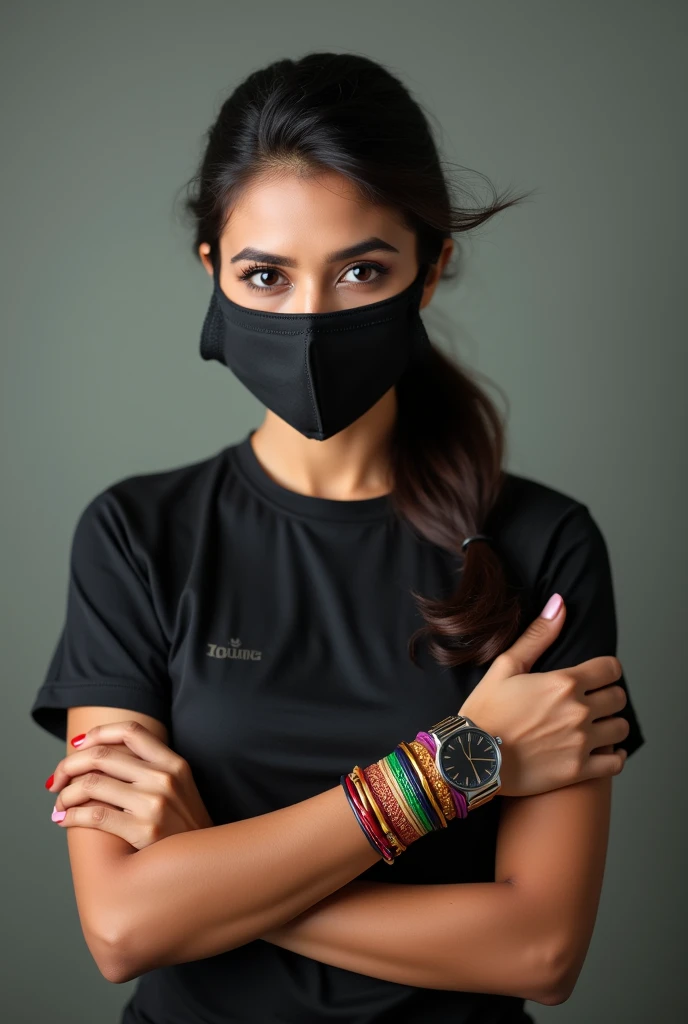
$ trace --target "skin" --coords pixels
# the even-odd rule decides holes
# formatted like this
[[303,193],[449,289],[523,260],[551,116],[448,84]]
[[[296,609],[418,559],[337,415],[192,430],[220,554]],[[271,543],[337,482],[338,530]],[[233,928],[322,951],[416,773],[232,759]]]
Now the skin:
[[[388,980],[428,987],[509,994],[546,1003],[560,1003],[570,995],[585,957],[595,921],[607,848],[612,780],[624,763],[610,748],[627,737],[628,723],[612,716],[626,703],[623,689],[607,685],[622,674],[617,658],[596,658],[564,672],[530,673],[530,667],[563,627],[565,606],[552,624],[539,618],[491,668],[460,710],[504,739],[503,792],[494,883],[423,886],[378,885],[354,880],[378,858],[361,833],[339,786],[292,807],[220,827],[212,825],[185,762],[169,749],[165,726],[149,716],[119,708],[76,707],[68,710],[68,737],[88,733],[80,751],[68,745],[50,788],[67,812],[68,845],[78,908],[87,943],[104,977],[120,983],[155,967],[210,956],[258,937],[327,963]],[[362,203],[345,179],[329,174],[315,180],[282,175],[257,182],[237,203],[221,237],[223,292],[242,305],[282,312],[330,311],[380,300],[405,288],[416,275],[415,238],[392,212]],[[340,500],[371,498],[390,491],[387,443],[397,410],[393,388],[362,417],[339,434],[323,442],[305,438],[269,410],[251,439],[262,466],[280,484],[300,493]],[[249,260],[230,261],[247,246],[289,256],[297,266],[282,267],[261,279],[279,286],[266,294],[254,292],[236,277]],[[373,252],[328,264],[327,254],[376,235],[398,251]],[[373,259],[390,270],[378,283],[356,284],[352,267]],[[453,243],[448,239],[424,290],[421,307],[429,303]],[[198,251],[209,274],[213,272],[203,244]],[[413,918],[415,942],[407,942],[409,919]],[[377,278],[374,271],[361,271],[364,280]]]
[[[282,175],[257,182],[235,207],[220,240],[221,261],[220,286],[228,297],[241,305],[281,313],[329,312],[358,306],[390,297],[409,285],[417,274],[416,237],[393,212],[361,201],[350,183],[336,174],[328,174],[312,180]],[[270,410],[252,437],[253,448],[267,473],[280,484],[299,493],[338,500],[367,499],[387,493],[392,489],[387,448],[397,411],[396,392],[392,387],[360,418],[343,431],[324,441],[305,437]],[[297,267],[280,267],[266,274],[255,273],[252,283],[272,288],[258,293],[237,278],[241,271],[259,260],[230,261],[246,247],[287,256],[296,261]],[[370,238],[378,238],[397,249],[396,253],[374,248],[359,257],[326,262],[329,253]],[[436,265],[431,269],[419,307],[424,308],[431,300],[444,267],[452,253],[454,242],[446,239]],[[208,274],[213,277],[208,245],[202,244],[198,251]],[[380,264],[390,272],[384,275],[373,269],[353,270],[365,261]]]

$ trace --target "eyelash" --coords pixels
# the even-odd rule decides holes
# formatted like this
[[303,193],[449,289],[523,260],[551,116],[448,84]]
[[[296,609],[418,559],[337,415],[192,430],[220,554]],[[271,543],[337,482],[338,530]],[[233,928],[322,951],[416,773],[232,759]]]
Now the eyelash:
[[[277,267],[265,264],[250,264],[239,276],[239,280],[244,281],[248,287],[255,291],[268,292],[276,288],[277,285],[269,285],[256,286],[249,278],[259,271],[273,271],[281,273]],[[377,263],[371,262],[358,263],[348,268],[345,273],[360,267],[375,269],[382,276],[389,273],[389,269]],[[355,285],[369,286],[380,280],[376,277],[373,281],[365,282],[350,282]]]

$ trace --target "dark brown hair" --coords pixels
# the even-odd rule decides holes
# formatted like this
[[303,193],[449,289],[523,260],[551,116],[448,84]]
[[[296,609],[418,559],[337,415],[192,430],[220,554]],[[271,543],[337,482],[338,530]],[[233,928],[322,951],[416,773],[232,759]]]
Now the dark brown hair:
[[[366,200],[396,209],[416,234],[418,262],[436,263],[445,238],[474,229],[525,196],[498,196],[492,185],[490,202],[468,206],[458,199],[469,194],[463,182],[452,184],[445,174],[425,114],[402,82],[383,66],[366,57],[348,53],[313,52],[296,59],[281,59],[249,75],[226,99],[206,136],[207,144],[196,174],[188,183],[184,209],[194,222],[194,256],[202,242],[210,244],[210,259],[214,262],[223,228],[238,194],[256,175],[272,169],[311,174],[323,169],[339,172],[355,183]],[[504,485],[505,425],[494,403],[466,371],[432,344],[429,356],[396,384],[398,408],[392,447],[394,507],[423,538],[459,556],[457,588],[448,596],[429,598],[413,593],[425,623],[409,640],[409,655],[415,660],[415,642],[424,634],[434,660],[446,666],[490,661],[510,644],[520,626],[521,607],[517,589],[511,586],[498,551],[484,541],[474,541],[461,553],[465,537],[489,531],[489,519]]]

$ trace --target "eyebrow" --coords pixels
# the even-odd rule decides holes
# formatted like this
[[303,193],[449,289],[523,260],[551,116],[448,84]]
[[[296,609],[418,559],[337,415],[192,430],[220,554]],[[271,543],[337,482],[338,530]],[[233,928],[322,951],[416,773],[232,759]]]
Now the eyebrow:
[[[325,257],[325,262],[329,264],[379,250],[398,253],[398,249],[378,236],[373,236],[340,250],[332,252]],[[299,264],[296,260],[290,257],[264,251],[250,247],[246,247],[229,259],[231,264],[241,260],[250,259],[283,266],[296,268]]]

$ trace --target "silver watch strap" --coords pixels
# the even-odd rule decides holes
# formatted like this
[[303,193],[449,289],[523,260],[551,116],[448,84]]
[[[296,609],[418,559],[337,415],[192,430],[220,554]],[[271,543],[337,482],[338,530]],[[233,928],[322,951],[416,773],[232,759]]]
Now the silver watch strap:
[[433,734],[437,737],[440,743],[449,735],[457,729],[465,725],[469,724],[469,720],[465,717],[457,713],[453,715],[448,716],[430,728],[427,733]]

